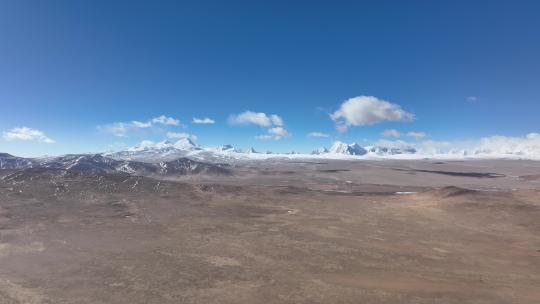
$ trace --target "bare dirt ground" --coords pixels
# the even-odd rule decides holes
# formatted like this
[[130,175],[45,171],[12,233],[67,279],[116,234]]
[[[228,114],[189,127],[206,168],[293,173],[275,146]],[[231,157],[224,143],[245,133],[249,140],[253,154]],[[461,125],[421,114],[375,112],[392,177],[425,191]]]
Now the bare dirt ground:
[[188,177],[166,180],[112,175],[94,176],[67,175],[54,171],[0,171],[0,303],[364,303],[540,303],[540,163],[528,161],[425,161],[327,161],[246,163],[235,166],[235,175],[228,177]]

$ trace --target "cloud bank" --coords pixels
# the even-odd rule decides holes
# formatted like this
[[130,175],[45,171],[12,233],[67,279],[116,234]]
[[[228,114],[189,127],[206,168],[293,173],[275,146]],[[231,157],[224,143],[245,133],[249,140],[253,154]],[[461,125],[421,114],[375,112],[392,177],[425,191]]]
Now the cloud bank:
[[530,133],[523,137],[494,136],[482,138],[476,149],[477,153],[505,154],[526,155],[531,155],[536,154],[540,156],[540,133]]
[[507,157],[518,157],[540,159],[540,133],[530,133],[525,136],[509,137],[511,136],[490,136],[471,141],[452,141],[454,142],[445,141],[423,140],[415,142],[409,142],[401,140],[380,140],[374,143],[374,145],[383,147],[404,149],[409,148],[414,148],[417,152],[416,154],[423,156],[440,157],[454,157],[458,158],[465,157],[484,157],[488,158]]

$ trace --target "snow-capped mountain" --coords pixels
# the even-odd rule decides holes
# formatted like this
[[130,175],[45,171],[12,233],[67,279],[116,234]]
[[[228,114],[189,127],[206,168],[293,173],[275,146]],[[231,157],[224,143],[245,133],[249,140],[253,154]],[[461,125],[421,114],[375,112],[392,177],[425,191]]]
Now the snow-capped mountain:
[[74,154],[45,159],[30,159],[20,158],[5,154],[0,154],[0,169],[15,169],[22,170],[32,168],[58,170],[84,174],[105,174],[114,173],[127,174],[141,176],[152,176],[189,175],[202,173],[216,175],[226,175],[230,174],[229,165],[217,163],[212,164],[198,161],[186,158],[178,158],[171,161],[150,163],[128,160],[118,160],[98,154]]
[[318,148],[314,150],[313,150],[311,154],[314,155],[320,155],[325,153],[329,153],[329,150],[325,147],[321,147],[319,148]]
[[252,147],[244,151],[235,148],[231,145],[225,145],[218,147],[200,147],[187,138],[174,143],[166,141],[157,143],[149,142],[143,142],[136,146],[125,151],[103,154],[106,156],[118,160],[135,160],[144,162],[155,163],[166,161],[171,161],[180,158],[190,158],[198,161],[216,163],[222,162],[229,163],[239,161],[260,160],[282,158],[333,158],[337,159],[342,158],[369,157],[384,157],[405,154],[413,154],[417,151],[413,148],[403,148],[376,146],[363,147],[356,143],[350,144],[338,141],[334,142],[330,149],[323,147],[316,149],[310,154],[304,154],[295,152],[285,153],[275,153],[268,151],[264,153],[260,153]]
[[110,152],[105,153],[102,155],[118,160],[128,160],[155,163],[171,161],[181,158],[188,158],[200,161],[217,163],[230,160],[245,159],[250,158],[249,154],[259,154],[253,147],[245,152],[239,149],[235,149],[232,145],[225,145],[218,147],[207,147],[203,148],[197,145],[189,138],[184,138],[174,143],[166,141],[156,143],[149,141],[144,141],[137,145],[124,151]]
[[365,149],[356,143],[348,144],[338,141],[336,141],[329,150],[329,153],[335,154],[352,155],[356,155],[358,156],[366,154],[367,152]]
[[148,162],[155,162],[168,161],[187,156],[190,152],[194,151],[201,150],[193,141],[188,138],[183,138],[174,143],[168,141],[164,141],[155,143],[151,141],[144,141],[137,145],[124,151],[105,153],[102,155],[119,160],[134,160]]
[[196,145],[191,139],[187,138],[183,138],[174,143],[174,148],[182,150],[200,150],[201,148]]
[[36,162],[32,159],[19,157],[14,156],[7,153],[0,153],[0,169],[9,169],[28,168],[34,166]]
[[99,154],[84,154],[66,155],[58,157],[36,158],[26,158],[18,157],[5,153],[0,153],[0,169],[48,168],[82,172],[121,172],[144,175],[153,174],[169,174],[169,172],[185,172],[198,171],[219,172],[219,169],[206,168],[202,165],[215,165],[223,169],[222,164],[233,164],[245,161],[261,161],[271,159],[275,160],[316,158],[321,159],[406,159],[431,158],[435,159],[498,158],[540,159],[540,133],[529,134],[526,140],[517,140],[510,145],[500,143],[509,141],[504,138],[495,138],[485,139],[481,145],[477,145],[472,148],[452,149],[447,145],[431,146],[421,142],[412,144],[404,142],[395,143],[388,143],[380,142],[376,145],[363,147],[356,143],[350,144],[338,141],[334,142],[330,149],[323,147],[315,150],[310,154],[294,153],[274,153],[269,151],[260,153],[251,147],[245,151],[235,148],[231,145],[225,145],[218,147],[200,147],[187,137],[174,142],[164,141],[160,142],[144,141],[133,147],[123,151],[111,152]]
[[340,155],[347,156],[381,157],[397,155],[404,154],[414,154],[418,151],[411,147],[399,147],[370,146],[362,147],[356,143],[348,144],[340,141],[336,141],[329,149],[322,147],[315,150],[310,154],[314,155],[318,155],[322,157],[328,157],[335,158]]
[[49,159],[40,164],[39,167],[45,168],[66,170],[75,172],[94,173],[113,173],[119,170],[116,168],[120,166],[120,162],[103,156],[98,154],[72,154]]
[[234,148],[232,145],[228,144],[224,145],[223,145],[217,148],[220,151],[226,151],[241,152],[241,150],[235,149]]

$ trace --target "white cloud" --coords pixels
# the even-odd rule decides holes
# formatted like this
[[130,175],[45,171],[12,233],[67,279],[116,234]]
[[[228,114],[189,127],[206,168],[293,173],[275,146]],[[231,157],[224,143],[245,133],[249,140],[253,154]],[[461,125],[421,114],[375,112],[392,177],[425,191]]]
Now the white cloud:
[[214,120],[207,117],[203,118],[194,118],[192,119],[192,123],[197,124],[214,124],[215,122]]
[[145,122],[134,120],[130,122],[116,122],[97,126],[97,129],[103,132],[111,134],[118,137],[127,137],[128,133],[135,130],[140,129],[145,129],[154,127],[157,124],[168,126],[180,126],[180,120],[169,117],[162,115],[161,116],[155,117]]
[[285,137],[289,137],[290,133],[284,128],[283,129],[284,122],[282,118],[276,114],[268,115],[266,113],[260,112],[246,111],[237,115],[231,115],[228,120],[230,124],[234,125],[243,124],[252,124],[268,128],[267,130],[268,134],[260,135],[255,137],[256,139],[263,140],[279,140]]
[[285,129],[282,127],[273,127],[275,128],[270,128],[268,131],[269,134],[275,135],[283,137],[287,137],[289,136],[289,132]]
[[162,115],[157,117],[156,117],[151,120],[152,123],[157,124],[169,125],[178,126],[180,122],[178,119],[173,119],[175,118],[164,116],[166,115]]
[[272,114],[270,117],[271,120],[274,125],[279,126],[283,126],[284,123],[283,122],[282,118],[275,114]]
[[402,134],[398,130],[392,129],[387,129],[381,133],[382,136],[389,137],[394,137],[399,138]]
[[399,148],[403,149],[405,148],[409,148],[413,146],[412,144],[402,140],[392,140],[380,139],[374,144],[377,146],[392,148]]
[[428,140],[417,142],[409,142],[401,140],[385,140],[383,139],[376,142],[375,145],[378,146],[390,148],[407,149],[415,149],[418,154],[428,155],[441,154],[448,153],[451,149],[452,146],[449,142]]
[[425,132],[409,131],[411,132],[403,133],[394,129],[387,129],[381,133],[382,136],[389,137],[393,137],[398,138],[404,135],[415,138],[417,140],[423,139],[427,136]]
[[271,135],[259,135],[254,137],[257,139],[260,140],[278,140],[282,137]]
[[142,148],[148,148],[153,147],[157,144],[155,142],[148,140],[142,140],[140,144],[137,145]]
[[148,128],[152,126],[152,122],[144,122],[136,121],[132,121],[132,125],[137,128]]
[[523,137],[494,136],[482,138],[475,149],[477,153],[506,154],[529,155],[535,155],[540,156],[540,133],[530,133]]
[[130,128],[131,123],[115,122],[117,123],[113,123],[104,125],[98,125],[97,127],[100,131],[111,134],[118,137],[127,137],[127,134]]
[[340,133],[344,133],[347,132],[348,128],[349,127],[345,124],[339,123],[335,125],[336,130]]
[[290,134],[287,130],[282,127],[274,127],[269,129],[268,130],[268,134],[256,136],[255,138],[261,140],[279,140],[283,138],[291,136],[290,135]]
[[3,139],[10,141],[16,140],[31,141],[36,141],[46,143],[55,143],[55,141],[48,137],[43,132],[39,130],[26,127],[19,128],[14,128],[9,131],[3,131]]
[[451,141],[453,142],[444,141],[424,140],[413,142],[408,142],[400,140],[391,141],[387,140],[380,140],[374,145],[399,148],[413,148],[417,150],[417,154],[426,155],[446,155],[460,157],[466,156],[497,157],[520,157],[540,159],[540,133],[530,133],[525,136],[512,137],[508,136],[491,136],[469,141]]
[[428,135],[424,132],[420,132],[412,131],[405,134],[409,137],[412,137],[418,140],[425,138]]
[[349,126],[358,126],[369,125],[387,121],[410,121],[414,120],[414,115],[402,109],[399,105],[391,103],[387,101],[381,100],[373,96],[359,96],[347,100],[341,105],[339,109],[330,115],[331,119],[336,122],[336,128],[341,132],[346,131]]
[[177,139],[188,138],[193,140],[197,140],[198,138],[196,135],[183,132],[167,132],[167,137],[173,139]]
[[154,142],[150,140],[143,140],[137,145],[129,148],[128,151],[134,151],[132,152],[139,151],[143,151],[150,148],[155,148],[157,144]]
[[282,118],[274,114],[269,116],[265,113],[261,112],[246,111],[237,115],[233,115],[229,117],[229,123],[234,125],[243,124],[253,124],[258,125],[264,127],[278,126],[282,126],[283,122]]
[[311,132],[306,135],[309,137],[329,137],[329,135],[321,132]]
[[467,99],[468,101],[473,102],[478,101],[478,97],[474,96],[468,96]]

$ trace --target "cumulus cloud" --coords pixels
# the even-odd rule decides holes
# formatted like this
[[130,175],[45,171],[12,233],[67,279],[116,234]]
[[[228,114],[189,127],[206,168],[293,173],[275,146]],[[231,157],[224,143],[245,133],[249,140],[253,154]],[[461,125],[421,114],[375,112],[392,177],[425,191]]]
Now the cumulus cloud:
[[272,135],[264,134],[266,135],[261,135],[255,136],[256,139],[261,140],[279,140],[280,138],[280,137]]
[[127,134],[130,129],[130,123],[116,122],[117,123],[113,123],[104,125],[99,125],[98,124],[97,129],[103,132],[111,134],[118,137],[127,137]]
[[344,132],[351,126],[357,126],[370,125],[386,121],[410,121],[414,120],[414,115],[404,110],[398,105],[377,98],[373,96],[358,96],[347,100],[341,105],[339,109],[330,115],[331,119],[336,122],[336,127],[339,131]]
[[197,124],[214,124],[215,122],[214,120],[207,117],[203,118],[194,118],[192,119],[192,123]]
[[136,121],[132,121],[132,125],[137,128],[148,128],[152,126],[152,122],[144,122]]
[[391,129],[387,129],[381,133],[382,136],[389,137],[394,137],[399,138],[401,136],[401,132],[397,131],[399,130]]
[[271,122],[275,125],[278,126],[283,126],[283,122],[282,118],[277,115],[273,114],[270,117]]
[[246,111],[237,115],[231,115],[229,118],[229,123],[235,125],[249,124],[253,124],[258,125],[264,127],[279,126],[283,126],[283,122],[282,118],[275,114],[269,116],[265,113],[261,112]]
[[291,136],[290,135],[290,134],[285,128],[281,127],[274,127],[269,129],[268,130],[268,134],[256,136],[255,138],[261,140],[279,140],[283,138]]
[[283,137],[287,137],[289,136],[289,132],[285,129],[282,127],[273,127],[275,128],[270,128],[268,131],[269,134],[275,135]]
[[424,138],[428,135],[424,132],[420,132],[412,131],[406,134],[407,136],[415,138],[417,140],[419,140]]
[[182,132],[167,132],[166,136],[171,139],[179,139],[188,138],[193,140],[197,140],[198,138],[196,135],[188,133]]
[[130,122],[116,122],[97,126],[97,129],[103,132],[111,134],[118,137],[127,137],[128,133],[135,130],[140,129],[145,129],[154,127],[155,125],[174,126],[180,126],[180,120],[169,117],[162,115],[161,116],[155,117],[147,121],[140,121],[134,120]]
[[167,125],[178,126],[180,123],[180,121],[171,117],[168,117],[164,115],[163,115],[156,117],[151,120],[152,123],[157,124]]
[[329,135],[321,132],[311,132],[306,135],[309,137],[329,137]]
[[3,131],[3,139],[10,141],[16,140],[31,141],[36,141],[44,143],[54,143],[56,142],[47,136],[43,132],[39,130],[26,127],[19,128],[14,128],[9,131]]
[[246,125],[251,124],[256,125],[267,128],[268,134],[260,135],[255,137],[256,139],[263,140],[278,140],[290,136],[290,134],[284,127],[284,122],[282,118],[276,114],[268,115],[266,113],[260,112],[246,111],[236,115],[231,115],[228,120],[230,124],[235,125]]

